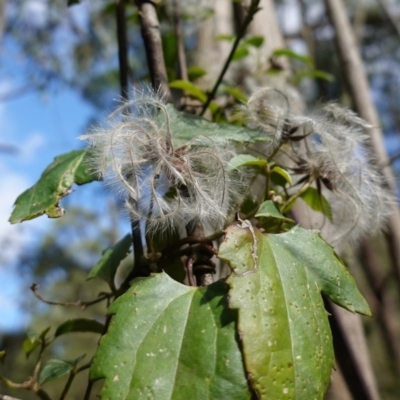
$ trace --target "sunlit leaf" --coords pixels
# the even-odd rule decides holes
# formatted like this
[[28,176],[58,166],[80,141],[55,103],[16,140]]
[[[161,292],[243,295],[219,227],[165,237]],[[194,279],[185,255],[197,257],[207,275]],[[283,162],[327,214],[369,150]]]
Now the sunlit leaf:
[[[199,139],[204,138],[204,145],[210,145],[210,140],[216,143],[221,144],[231,141],[242,143],[249,143],[264,142],[268,140],[262,132],[245,127],[228,124],[220,124],[212,122],[198,116],[176,110],[172,105],[167,105],[169,117],[169,122],[174,131],[173,140],[175,146],[180,146],[187,143],[195,138]],[[158,118],[165,120],[165,114],[160,114]],[[197,146],[202,140],[196,140]]]
[[237,101],[242,103],[246,103],[248,100],[247,96],[239,89],[238,88],[225,86],[223,89],[224,92],[233,96]]
[[253,36],[251,37],[246,39],[243,41],[247,44],[257,48],[261,47],[264,42],[264,37],[262,36]]
[[233,41],[235,39],[235,35],[221,34],[214,37],[214,40],[219,41]]
[[296,85],[300,83],[304,78],[311,78],[325,80],[329,82],[333,82],[335,81],[335,77],[331,74],[321,70],[305,70],[301,71],[298,71],[295,75],[293,79],[293,83]]
[[274,222],[280,222],[295,223],[294,221],[290,219],[283,216],[280,211],[278,207],[273,201],[269,200],[268,200],[261,204],[261,205],[255,216],[255,217],[259,218],[261,217],[266,218]]
[[206,75],[207,73],[207,71],[205,69],[198,66],[190,66],[187,71],[189,78],[189,79],[194,80]]
[[257,398],[270,400],[291,399],[323,399],[330,381],[331,371],[334,365],[334,358],[331,334],[327,316],[320,293],[321,292],[337,304],[351,311],[369,315],[370,311],[366,302],[358,290],[353,279],[346,268],[336,256],[330,246],[315,232],[296,227],[286,233],[265,235],[244,221],[241,226],[237,224],[227,227],[225,239],[219,250],[219,258],[229,264],[233,274],[227,279],[231,289],[229,293],[229,306],[239,312],[238,328],[241,336],[245,366],[251,385],[257,393]]
[[271,179],[274,184],[284,187],[287,184],[291,184],[292,180],[290,174],[284,169],[278,166],[276,166],[271,169]]
[[227,167],[227,171],[229,172],[237,169],[244,166],[253,167],[255,167],[261,169],[266,168],[267,164],[267,161],[263,159],[257,158],[251,155],[246,154],[242,154],[234,157],[230,160]]
[[90,171],[86,163],[87,159],[91,155],[85,150],[77,150],[56,157],[53,163],[48,166],[45,170],[37,183],[18,197],[15,203],[15,207],[9,220],[12,224],[35,218],[45,213],[51,218],[56,218],[63,215],[64,211],[59,205],[60,200],[71,192],[71,188],[74,183],[81,185],[97,179]]
[[237,61],[242,59],[246,57],[249,53],[249,52],[246,45],[242,44],[243,45],[239,45],[234,54],[232,58],[232,61]]
[[107,334],[100,340],[100,344],[90,371],[91,380],[105,379],[100,395],[101,400],[121,400],[150,398],[160,400],[180,399],[213,400],[227,399],[232,400],[250,399],[240,348],[236,340],[235,323],[236,312],[229,310],[226,303],[227,286],[222,281],[203,288],[195,288],[182,285],[168,277],[164,272],[150,277],[134,281],[130,289],[111,306],[110,311],[114,315]]
[[115,289],[114,279],[118,268],[122,260],[126,258],[129,253],[132,242],[132,236],[129,234],[124,237],[124,238],[117,242],[113,248],[107,249],[103,252],[101,259],[97,263],[91,270],[88,276],[88,279],[91,279],[95,277],[98,277],[106,281],[113,290]]
[[192,96],[198,99],[202,102],[205,103],[207,100],[207,94],[201,89],[197,86],[191,82],[182,80],[176,80],[169,83],[169,86],[174,89],[179,89],[184,90],[190,94]]
[[51,359],[45,364],[40,372],[38,380],[39,387],[46,383],[54,380],[61,377],[69,372],[75,367],[68,362],[56,359]]
[[55,337],[57,337],[68,333],[77,332],[89,332],[102,334],[104,330],[104,325],[96,320],[79,318],[75,319],[68,320],[62,324],[58,327],[55,333]]
[[32,352],[40,345],[45,338],[51,327],[48,327],[39,333],[29,332],[27,334],[28,338],[24,340],[23,345],[23,349],[26,355],[26,357],[29,357]]
[[299,61],[308,65],[313,68],[314,63],[312,59],[308,56],[300,54],[297,53],[290,49],[276,49],[272,54],[273,57],[285,56],[292,59]]
[[333,215],[331,207],[329,203],[325,197],[316,189],[310,186],[301,196],[303,200],[309,207],[315,211],[321,212],[323,214],[332,222],[333,220]]

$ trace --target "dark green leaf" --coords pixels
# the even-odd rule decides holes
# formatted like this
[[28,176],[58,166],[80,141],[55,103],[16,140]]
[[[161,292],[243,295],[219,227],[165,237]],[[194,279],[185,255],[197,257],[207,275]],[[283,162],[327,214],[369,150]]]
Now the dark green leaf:
[[346,268],[336,256],[330,246],[315,232],[296,227],[286,233],[264,235],[255,228],[242,223],[242,227],[236,224],[228,227],[225,240],[219,249],[219,258],[228,263],[233,271],[227,282],[231,287],[229,298],[230,307],[239,311],[238,328],[241,336],[246,369],[252,386],[257,392],[259,399],[322,399],[329,384],[334,357],[330,330],[320,291],[337,304],[353,312],[369,314],[369,307],[358,290],[353,279]]
[[320,193],[314,187],[309,187],[301,196],[301,197],[307,205],[315,211],[322,212],[332,223],[333,219],[333,216],[331,207],[329,203],[324,196]]
[[273,183],[280,186],[285,187],[287,183],[291,184],[292,180],[290,174],[284,169],[278,166],[276,166],[272,168],[271,173],[271,179]]
[[272,54],[273,57],[285,56],[289,58],[297,60],[310,66],[311,67],[313,67],[314,63],[312,59],[308,56],[299,54],[290,49],[276,49]]
[[227,308],[226,299],[227,287],[222,281],[203,288],[195,288],[182,285],[171,279],[164,273],[134,281],[130,289],[111,306],[110,311],[114,316],[107,334],[103,336],[90,371],[91,380],[106,379],[100,394],[101,399],[117,399],[121,400],[150,398],[160,400],[180,399],[213,400],[227,399],[232,400],[250,398],[243,366],[242,356],[235,335],[235,313]]
[[192,66],[188,68],[187,73],[188,73],[189,79],[194,80],[199,78],[207,74],[207,71],[204,69],[198,66]]
[[249,53],[247,46],[243,45],[239,45],[234,54],[232,58],[232,61],[237,61],[246,57]]
[[34,351],[36,347],[40,345],[40,344],[45,338],[51,327],[47,327],[47,328],[42,331],[42,332],[38,334],[33,332],[28,332],[27,334],[28,338],[23,342],[23,349],[27,358]]
[[[267,140],[263,133],[246,127],[236,126],[229,124],[219,124],[211,122],[201,117],[178,111],[171,105],[167,105],[170,123],[174,131],[173,140],[176,147],[180,146],[187,143],[195,138],[209,138],[204,141],[204,145],[210,145],[209,139],[216,143],[221,144],[231,141],[242,143],[249,143],[264,142]],[[160,114],[158,118],[165,119],[165,114]],[[201,143],[197,139],[196,144]]]
[[239,89],[238,88],[230,87],[225,86],[223,89],[224,92],[233,96],[237,101],[242,103],[246,103],[248,100],[247,96]]
[[132,244],[132,238],[130,234],[128,234],[122,239],[112,248],[105,250],[101,258],[94,267],[93,267],[88,276],[88,279],[91,279],[95,277],[98,277],[104,280],[108,283],[112,290],[116,289],[115,288],[114,280],[116,272],[122,260],[126,258],[129,253],[130,248]]
[[264,37],[262,36],[254,36],[245,40],[244,42],[247,44],[257,48],[261,47],[264,42]]
[[51,359],[45,364],[40,372],[38,380],[39,387],[46,383],[56,379],[70,372],[74,367],[67,362],[60,360],[55,359]]
[[331,82],[335,81],[335,77],[331,74],[324,71],[318,70],[304,70],[296,73],[293,79],[294,84],[296,85],[300,83],[302,79],[307,78],[311,78],[325,80],[329,82]]
[[258,169],[264,169],[267,165],[267,161],[263,159],[257,158],[251,155],[246,154],[242,154],[237,156],[236,156],[230,160],[227,169],[228,172],[232,171],[244,166],[260,168]]
[[72,319],[65,322],[58,327],[55,333],[55,337],[63,335],[67,333],[76,332],[86,332],[99,333],[99,334],[103,333],[104,328],[103,324],[95,320],[87,319]]
[[56,218],[64,215],[64,210],[59,205],[60,200],[71,192],[71,188],[74,183],[81,185],[92,181],[96,179],[94,175],[90,173],[87,164],[87,160],[90,155],[86,150],[77,150],[56,157],[53,163],[49,165],[43,173],[39,180],[34,186],[27,190],[18,197],[15,203],[15,207],[9,220],[12,224],[35,218],[45,213],[51,218]]

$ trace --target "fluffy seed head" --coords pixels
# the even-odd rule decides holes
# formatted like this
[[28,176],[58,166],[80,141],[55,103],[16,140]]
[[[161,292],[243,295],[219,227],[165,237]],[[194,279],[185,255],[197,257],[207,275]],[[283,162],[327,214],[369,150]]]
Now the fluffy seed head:
[[[93,168],[99,176],[104,177],[106,184],[123,197],[132,219],[145,222],[146,232],[152,234],[158,231],[176,228],[198,218],[205,224],[220,228],[239,198],[241,183],[236,171],[234,176],[225,171],[228,162],[236,153],[229,144],[217,144],[212,138],[204,136],[195,137],[185,143],[176,144],[174,127],[164,100],[159,94],[149,89],[133,91],[133,101],[123,105],[109,117],[107,126],[96,127],[87,135],[81,137],[89,142],[93,153]],[[123,115],[128,108],[132,110],[130,115]]]
[[366,129],[371,126],[353,112],[334,103],[329,103],[319,108],[309,116],[297,115],[291,112],[290,99],[276,89],[266,88],[255,93],[249,100],[246,113],[252,126],[261,130],[272,140],[272,144],[267,151],[267,155],[279,147],[296,164],[293,169],[299,176],[298,181],[313,177],[332,208],[333,222],[325,221],[321,229],[323,236],[332,244],[338,246],[344,243],[355,243],[362,237],[373,233],[383,227],[389,217],[390,204],[394,201],[393,196],[385,186],[381,175],[367,146],[368,136]]

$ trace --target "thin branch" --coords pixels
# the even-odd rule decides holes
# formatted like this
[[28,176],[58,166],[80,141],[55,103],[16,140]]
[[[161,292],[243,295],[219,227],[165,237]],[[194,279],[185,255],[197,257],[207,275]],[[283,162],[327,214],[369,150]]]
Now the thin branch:
[[144,45],[146,51],[148,66],[154,90],[160,90],[163,95],[169,100],[171,99],[171,95],[168,83],[168,79],[165,64],[159,23],[154,4],[149,0],[137,0],[137,4],[139,11],[139,17]]
[[117,34],[118,50],[119,70],[120,86],[121,96],[124,101],[128,100],[129,78],[128,51],[127,39],[126,32],[125,9],[125,4],[124,0],[116,0],[116,16]]
[[37,284],[33,284],[30,288],[35,296],[37,298],[41,301],[45,303],[50,305],[69,306],[82,307],[80,308],[85,309],[87,307],[108,299],[115,295],[112,293],[105,293],[96,299],[89,301],[85,301],[79,300],[75,302],[66,302],[50,301],[45,299],[38,293],[39,285]]
[[201,115],[203,115],[214,98],[219,87],[229,67],[236,50],[240,42],[244,36],[246,32],[248,26],[251,22],[254,16],[261,8],[258,7],[260,0],[252,0],[250,5],[246,16],[233,44],[232,48],[224,65],[216,81],[212,90],[208,95],[207,100],[204,105],[202,109]]

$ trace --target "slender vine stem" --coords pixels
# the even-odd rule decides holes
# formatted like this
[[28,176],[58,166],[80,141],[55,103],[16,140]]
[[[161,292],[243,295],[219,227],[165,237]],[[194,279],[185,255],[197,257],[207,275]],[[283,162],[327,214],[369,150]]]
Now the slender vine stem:
[[252,0],[247,12],[247,14],[237,35],[230,52],[218,77],[211,91],[207,96],[207,100],[203,106],[202,110],[200,115],[204,115],[205,112],[214,98],[219,87],[229,67],[234,55],[237,48],[245,34],[248,26],[251,22],[255,14],[260,10],[259,5],[260,0]]
[[283,215],[288,209],[291,204],[292,203],[304,193],[306,192],[306,191],[311,185],[314,182],[315,178],[314,176],[310,176],[310,177],[301,188],[286,201],[282,206],[281,211]]

